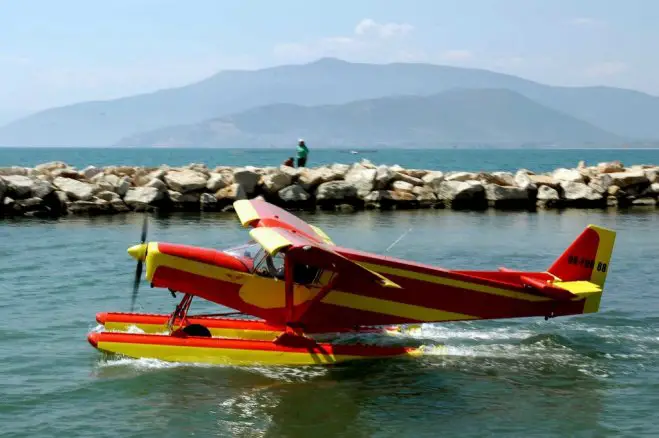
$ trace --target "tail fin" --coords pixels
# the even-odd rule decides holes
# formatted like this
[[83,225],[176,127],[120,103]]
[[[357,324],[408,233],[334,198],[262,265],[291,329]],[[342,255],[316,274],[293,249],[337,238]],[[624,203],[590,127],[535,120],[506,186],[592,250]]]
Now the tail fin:
[[561,282],[578,281],[588,281],[603,288],[610,267],[610,263],[616,235],[615,231],[594,225],[588,225],[584,230],[559,258],[554,262],[548,270],[549,273],[559,278]]

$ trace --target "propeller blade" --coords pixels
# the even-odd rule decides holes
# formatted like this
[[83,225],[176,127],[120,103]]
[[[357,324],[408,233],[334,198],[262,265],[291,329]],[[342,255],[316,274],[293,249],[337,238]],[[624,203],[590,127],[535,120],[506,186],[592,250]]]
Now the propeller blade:
[[[131,303],[131,312],[133,311],[136,299],[138,294],[139,286],[143,269],[143,262],[141,259],[137,264],[134,281],[133,288]],[[143,220],[141,236],[141,242],[142,244],[146,243],[147,234],[148,230],[148,217],[146,213],[144,213]]]
[[145,212],[144,216],[142,228],[141,241],[141,243],[145,243],[146,241],[147,234],[148,228],[148,217],[146,213]]
[[143,262],[139,261],[137,265],[134,282],[132,295],[131,306],[131,313],[134,309],[134,307],[138,292],[142,273],[143,266]]

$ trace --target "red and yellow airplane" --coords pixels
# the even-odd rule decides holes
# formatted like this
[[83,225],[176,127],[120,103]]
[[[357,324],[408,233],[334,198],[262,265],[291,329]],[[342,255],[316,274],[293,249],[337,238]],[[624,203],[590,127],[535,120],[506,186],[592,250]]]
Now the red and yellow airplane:
[[[616,232],[590,224],[545,272],[528,272],[501,268],[493,271],[451,270],[337,246],[323,231],[278,207],[258,199],[236,201],[233,208],[253,239],[248,244],[224,251],[162,242],[146,242],[146,215],[140,244],[128,248],[128,253],[138,261],[133,298],[134,303],[144,263],[146,267],[146,278],[154,287],[182,293],[183,298],[171,315],[127,313],[98,313],[96,319],[107,331],[89,333],[88,341],[99,350],[135,358],[154,358],[169,361],[245,365],[263,364],[280,365],[326,364],[365,358],[418,355],[420,348],[339,343],[340,334],[372,332],[390,333],[396,330],[395,325],[542,316],[546,318],[597,312],[608,272]],[[231,317],[227,314],[189,316],[187,312],[194,296],[232,309],[253,319]],[[130,326],[135,326],[145,333],[126,333]],[[329,335],[329,340],[318,339]]]

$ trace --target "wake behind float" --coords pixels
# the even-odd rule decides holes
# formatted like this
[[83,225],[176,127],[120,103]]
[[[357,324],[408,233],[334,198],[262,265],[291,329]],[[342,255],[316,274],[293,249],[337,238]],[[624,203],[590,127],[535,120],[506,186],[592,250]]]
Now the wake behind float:
[[[419,355],[422,350],[416,347],[348,342],[350,335],[393,334],[424,323],[543,316],[547,318],[597,312],[608,272],[616,232],[590,224],[546,271],[520,271],[501,268],[493,271],[451,270],[337,246],[323,231],[280,208],[261,200],[239,200],[233,204],[242,226],[249,227],[253,240],[244,245],[223,251],[177,244],[146,241],[147,223],[145,215],[141,243],[127,250],[138,261],[133,292],[134,304],[143,270],[152,287],[168,289],[173,296],[179,291],[184,296],[171,315],[124,313],[99,313],[96,318],[106,331],[89,333],[88,342],[99,350],[135,358],[152,358],[170,361],[241,365],[296,365],[327,364],[365,359]],[[187,315],[194,296],[228,308],[253,319],[233,318],[224,315]],[[133,325],[145,333],[125,333]]]

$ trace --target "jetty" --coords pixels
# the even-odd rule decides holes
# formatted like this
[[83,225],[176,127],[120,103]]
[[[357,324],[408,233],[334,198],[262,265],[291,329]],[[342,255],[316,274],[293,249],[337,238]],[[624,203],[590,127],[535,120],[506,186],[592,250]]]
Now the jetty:
[[351,211],[363,209],[440,209],[473,210],[500,209],[523,210],[579,208],[659,208],[659,164],[637,164],[626,166],[619,161],[604,162],[589,166],[581,162],[574,168],[557,168],[551,172],[539,173],[526,169],[509,172],[454,171],[407,169],[397,165],[376,165],[366,159],[352,164],[336,164],[310,168],[276,167],[237,167],[221,166],[210,168],[204,164],[194,163],[180,167],[90,166],[80,170],[63,162],[49,162],[30,168],[16,166],[0,168],[0,217],[59,217],[67,215],[98,215],[150,210],[165,212],[184,211],[231,211],[234,200],[259,197],[290,210],[332,210]]

